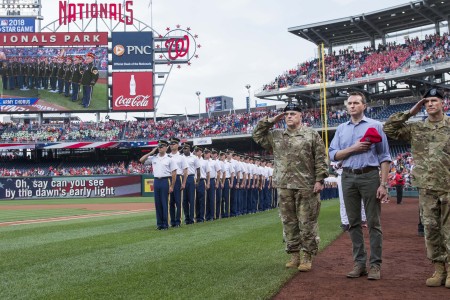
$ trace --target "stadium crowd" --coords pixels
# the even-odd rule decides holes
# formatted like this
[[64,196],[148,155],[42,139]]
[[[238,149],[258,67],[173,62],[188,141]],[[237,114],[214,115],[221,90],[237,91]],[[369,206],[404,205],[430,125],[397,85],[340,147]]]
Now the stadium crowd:
[[[249,113],[224,113],[200,119],[187,120],[183,118],[176,119],[172,118],[156,121],[152,119],[137,121],[125,121],[111,120],[104,122],[78,122],[42,124],[33,123],[29,124],[10,122],[0,123],[0,141],[5,142],[60,142],[83,141],[129,141],[166,139],[171,136],[176,136],[181,139],[205,137],[223,135],[251,134],[256,124],[257,120],[266,115],[272,117],[281,111],[276,109],[254,111]],[[331,106],[328,111],[328,125],[333,126],[349,120],[346,109],[342,106]],[[377,119],[384,119],[386,114],[383,110],[388,109],[389,114],[405,109],[404,105],[392,105],[388,107],[368,107],[366,114],[370,117]],[[319,109],[304,108],[303,122],[306,126],[323,127]],[[449,111],[450,103],[448,96],[444,100],[445,105],[444,110]],[[281,122],[278,126],[285,126]]]
[[[420,40],[418,37],[412,38],[407,37],[404,43],[399,46],[396,42],[388,43],[385,45],[379,44],[377,48],[368,47],[364,47],[363,51],[355,52],[354,50],[342,49],[324,57],[327,81],[347,81],[368,76],[379,74],[385,74],[400,69],[406,69],[429,64],[450,58],[450,43],[447,32],[442,35],[434,34],[426,35],[424,40]],[[263,90],[267,91],[296,86],[305,86],[311,84],[320,83],[320,68],[318,58],[313,60],[301,63],[295,68],[287,71],[276,77],[272,83],[263,86]]]

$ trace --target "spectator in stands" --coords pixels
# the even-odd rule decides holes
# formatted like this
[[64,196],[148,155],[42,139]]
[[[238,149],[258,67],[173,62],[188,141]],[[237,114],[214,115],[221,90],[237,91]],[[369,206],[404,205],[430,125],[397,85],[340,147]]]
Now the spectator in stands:
[[[435,88],[431,88],[425,95],[414,107],[407,111],[393,114],[384,125],[384,129],[387,135],[394,139],[407,141],[411,144],[416,166],[413,170],[413,184],[419,188],[419,203],[422,215],[422,221],[425,231],[425,240],[427,251],[427,256],[433,263],[435,270],[434,274],[426,280],[426,286],[439,286],[445,284],[446,288],[450,288],[450,273],[446,270],[445,263],[450,261],[450,220],[449,216],[450,188],[450,143],[448,133],[450,129],[450,118],[443,113],[443,94]],[[409,118],[417,114],[424,105],[429,116],[424,121],[406,122]]]
[[396,170],[395,178],[394,176],[394,182],[396,190],[397,203],[398,205],[402,204],[403,190],[404,184],[405,186],[405,181],[402,173],[402,169],[401,167]]

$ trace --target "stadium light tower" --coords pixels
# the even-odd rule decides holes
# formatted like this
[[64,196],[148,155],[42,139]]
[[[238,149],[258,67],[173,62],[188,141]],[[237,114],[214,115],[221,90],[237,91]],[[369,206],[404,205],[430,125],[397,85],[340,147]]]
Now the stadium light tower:
[[247,108],[247,112],[250,112],[250,105],[251,107],[250,102],[251,104],[250,100],[251,102],[250,95],[250,90],[251,86],[252,85],[248,84],[244,87],[248,90],[248,99]]
[[199,108],[198,117],[200,120],[200,107],[201,103],[200,96],[201,92],[199,91],[196,92],[196,93],[199,103]]

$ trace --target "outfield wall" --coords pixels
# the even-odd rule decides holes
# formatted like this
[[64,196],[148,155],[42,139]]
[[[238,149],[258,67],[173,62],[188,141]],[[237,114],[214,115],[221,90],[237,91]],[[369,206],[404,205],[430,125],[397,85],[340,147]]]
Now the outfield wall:
[[0,200],[29,199],[39,199],[82,198],[100,198],[144,196],[153,196],[153,175],[103,175],[101,176],[77,176],[71,177],[67,176],[49,177],[26,177],[0,178]]

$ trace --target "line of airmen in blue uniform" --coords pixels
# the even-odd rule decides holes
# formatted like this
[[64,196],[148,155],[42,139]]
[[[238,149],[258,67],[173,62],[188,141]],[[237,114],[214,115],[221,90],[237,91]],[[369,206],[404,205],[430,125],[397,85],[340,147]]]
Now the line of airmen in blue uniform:
[[24,91],[32,89],[45,90],[49,89],[53,93],[64,94],[65,97],[70,97],[73,102],[77,102],[79,97],[80,85],[83,89],[83,96],[81,105],[86,108],[89,107],[92,97],[93,87],[98,80],[99,74],[97,67],[93,63],[95,56],[92,52],[85,55],[85,64],[83,64],[83,56],[78,56],[54,57],[50,63],[48,57],[34,58],[23,58],[13,57],[6,61],[3,61],[0,65],[0,72],[4,90],[13,90],[18,89]]
[[271,161],[239,154],[230,149],[223,151],[198,147],[194,148],[192,154],[190,144],[183,143],[181,154],[179,150],[180,142],[179,138],[172,138],[168,141],[160,140],[157,147],[140,159],[141,163],[152,164],[154,177],[154,195],[158,230],[166,230],[170,227],[180,227],[184,216],[184,224],[202,223],[202,222],[254,213],[277,207],[277,199],[276,190],[272,186],[273,169],[271,165]]

